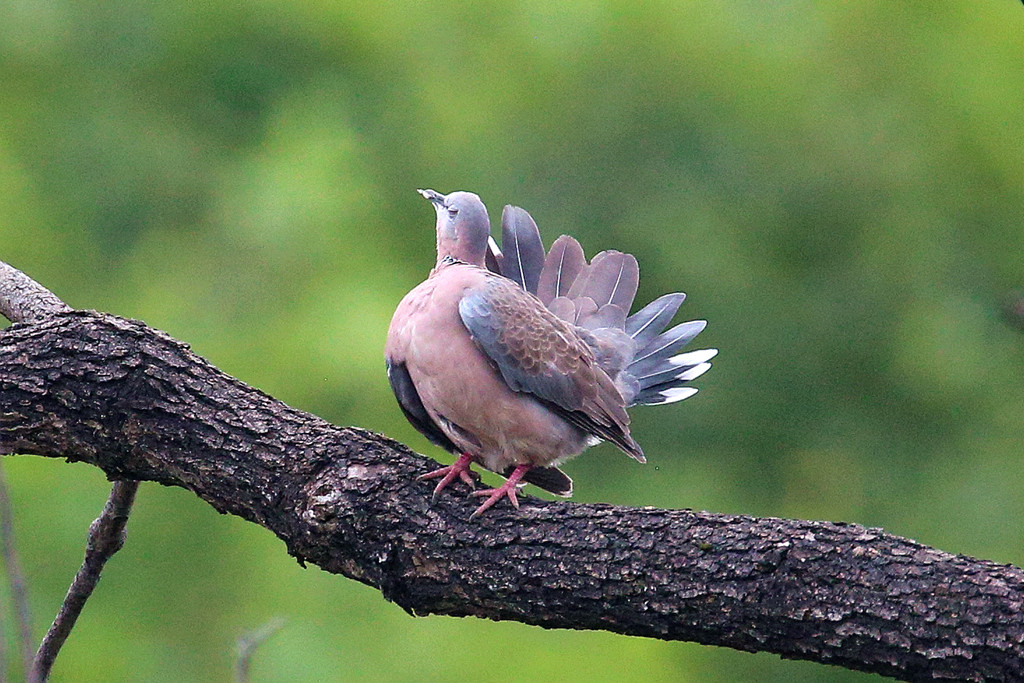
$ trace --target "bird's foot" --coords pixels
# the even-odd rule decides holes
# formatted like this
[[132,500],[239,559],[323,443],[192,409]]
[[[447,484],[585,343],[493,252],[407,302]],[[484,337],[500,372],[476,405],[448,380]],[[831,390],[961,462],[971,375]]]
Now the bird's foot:
[[524,464],[517,466],[509,477],[500,487],[476,491],[470,495],[477,496],[489,496],[469,518],[476,518],[503,498],[507,497],[513,506],[518,510],[519,504],[517,497],[517,491],[526,484],[519,484],[522,477],[533,465]]
[[441,477],[441,480],[434,489],[431,500],[433,505],[441,491],[457,478],[461,480],[472,488],[476,488],[471,467],[474,458],[468,454],[462,454],[452,465],[446,466],[417,477],[417,481],[421,481]]

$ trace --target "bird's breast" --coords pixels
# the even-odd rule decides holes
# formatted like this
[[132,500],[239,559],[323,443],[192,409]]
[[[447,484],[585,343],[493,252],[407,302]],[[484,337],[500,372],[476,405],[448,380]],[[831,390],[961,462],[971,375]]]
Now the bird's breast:
[[427,412],[460,449],[478,456],[487,468],[501,472],[508,466],[523,463],[547,465],[578,454],[586,445],[583,434],[556,415],[534,397],[511,390],[494,364],[473,340],[459,313],[459,303],[468,290],[479,285],[476,273],[467,267],[467,272],[456,270],[443,277],[443,272],[417,287],[404,298],[393,319],[389,343],[401,354],[388,357],[404,362]]

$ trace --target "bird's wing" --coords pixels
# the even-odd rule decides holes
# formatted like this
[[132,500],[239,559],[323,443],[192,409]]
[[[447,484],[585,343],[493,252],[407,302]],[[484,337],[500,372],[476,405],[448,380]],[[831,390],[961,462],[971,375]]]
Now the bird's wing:
[[515,391],[530,394],[539,399],[563,419],[588,433],[611,442],[633,457],[643,461],[642,451],[629,434],[629,418],[625,410],[623,397],[610,378],[597,364],[593,351],[576,328],[547,310],[537,298],[505,278],[489,276],[481,285],[468,289],[459,303],[460,317],[477,345],[496,366],[508,386]]
[[430,416],[426,410],[405,364],[387,359],[387,373],[390,385],[403,412],[410,423],[432,443],[453,453],[458,453],[459,449],[455,445],[443,432]]

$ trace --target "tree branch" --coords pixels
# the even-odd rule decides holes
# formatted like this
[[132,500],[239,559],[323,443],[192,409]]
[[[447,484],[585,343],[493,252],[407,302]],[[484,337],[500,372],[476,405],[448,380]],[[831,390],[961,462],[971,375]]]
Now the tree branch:
[[392,440],[356,428],[340,428],[288,406],[220,372],[181,343],[138,322],[79,310],[31,325],[13,325],[0,336],[0,450],[94,463],[112,478],[147,480],[189,489],[220,511],[235,514],[273,531],[296,558],[371,585],[412,614],[440,614],[514,620],[552,628],[599,629],[624,634],[699,642],[817,661],[908,679],[1019,680],[1024,678],[1024,570],[947,553],[859,525],[526,500],[521,510],[499,509],[469,523],[474,501],[457,494],[445,495],[431,508],[429,485],[413,481],[435,464]]

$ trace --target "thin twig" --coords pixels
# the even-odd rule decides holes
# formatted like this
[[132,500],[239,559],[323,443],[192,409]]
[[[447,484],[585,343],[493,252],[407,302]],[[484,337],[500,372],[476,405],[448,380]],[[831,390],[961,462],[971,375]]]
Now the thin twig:
[[122,547],[126,535],[125,528],[138,487],[138,481],[118,481],[113,484],[110,496],[101,514],[90,527],[85,558],[52,625],[40,645],[28,680],[34,683],[40,683],[47,680],[54,661],[87,601],[99,580],[102,569],[107,560]]
[[[13,512],[2,467],[0,467],[0,546],[17,618],[20,650],[25,673],[30,670],[33,662],[33,641],[30,612],[28,604],[27,585],[18,557],[14,535]],[[4,668],[0,669],[0,674],[6,671],[6,656],[2,663]]]
[[284,619],[280,617],[275,617],[262,626],[254,630],[243,633],[237,640],[237,656],[235,670],[235,683],[249,683],[249,671],[252,658],[257,648],[278,631],[284,624]]

